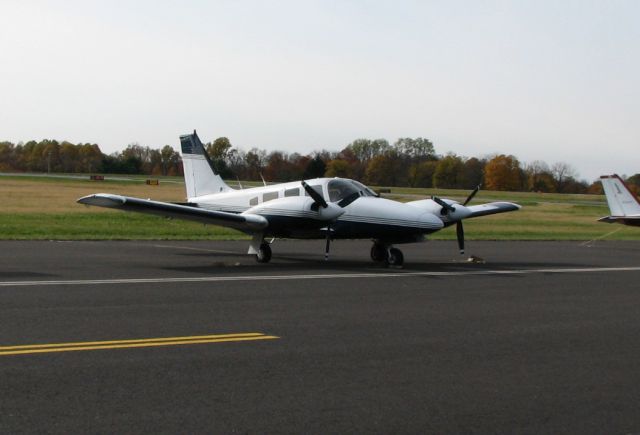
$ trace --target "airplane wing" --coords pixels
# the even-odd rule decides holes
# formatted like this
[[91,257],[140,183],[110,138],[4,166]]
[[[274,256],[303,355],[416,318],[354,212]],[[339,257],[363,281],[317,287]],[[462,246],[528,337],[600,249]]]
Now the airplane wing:
[[263,216],[252,214],[239,214],[208,210],[192,206],[143,199],[112,194],[100,193],[86,196],[77,200],[78,203],[102,207],[157,215],[165,217],[189,220],[207,224],[218,225],[233,228],[251,234],[262,230],[268,226],[268,221]]
[[481,204],[479,205],[467,206],[468,210],[472,213],[468,216],[469,218],[483,216],[494,214],[507,212],[514,211],[521,209],[521,206],[513,203],[507,202],[493,202],[491,203]]

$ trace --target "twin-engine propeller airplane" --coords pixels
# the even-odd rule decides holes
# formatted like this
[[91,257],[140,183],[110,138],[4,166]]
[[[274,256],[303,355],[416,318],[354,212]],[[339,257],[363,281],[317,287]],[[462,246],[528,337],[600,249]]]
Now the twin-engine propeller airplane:
[[621,178],[616,174],[612,175],[604,175],[600,177],[611,214],[610,216],[600,218],[599,221],[610,223],[618,223],[631,226],[640,226],[640,201],[633,194]]
[[464,253],[464,232],[462,223],[463,219],[517,210],[521,206],[507,202],[496,202],[471,206],[466,206],[479,190],[479,185],[462,204],[452,200],[435,197],[404,203],[383,198],[364,185],[354,180],[341,178],[320,178],[306,181],[285,183],[237,190],[230,188],[214,171],[212,163],[195,131],[180,137],[188,203],[169,203],[104,193],[89,195],[77,200],[83,204],[153,214],[234,228],[253,236],[247,253],[255,255],[258,262],[269,263],[272,253],[270,246],[264,239],[287,238],[326,239],[325,259],[328,258],[330,241],[334,239],[372,239],[371,259],[394,266],[402,266],[403,253],[392,245],[423,241],[426,235],[455,224],[460,252]]

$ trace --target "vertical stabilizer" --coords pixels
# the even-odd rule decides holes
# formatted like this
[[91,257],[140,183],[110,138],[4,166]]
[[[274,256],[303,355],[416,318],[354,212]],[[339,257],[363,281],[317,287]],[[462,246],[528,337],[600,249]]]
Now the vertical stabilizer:
[[633,195],[620,177],[616,174],[612,175],[601,176],[601,180],[606,197],[610,210],[612,216],[621,216],[640,215],[640,203],[637,198]]
[[211,160],[206,152],[202,143],[194,130],[193,134],[184,135],[180,136],[185,183],[188,199],[200,196],[228,191],[232,190],[215,171]]

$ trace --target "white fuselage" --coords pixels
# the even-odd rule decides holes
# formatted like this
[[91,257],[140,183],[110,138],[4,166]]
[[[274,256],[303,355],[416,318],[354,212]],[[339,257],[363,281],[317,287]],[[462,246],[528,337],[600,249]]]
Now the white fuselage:
[[[336,209],[341,210],[335,218],[322,216],[323,209],[314,210],[312,206],[314,202],[306,193],[300,182],[295,182],[236,190],[189,198],[189,202],[206,209],[226,212],[256,214],[263,216],[269,220],[269,228],[265,231],[266,235],[277,237],[290,237],[315,238],[325,237],[327,231],[331,231],[331,238],[369,238],[389,241],[396,243],[418,241],[425,235],[441,229],[445,224],[439,214],[440,206],[431,200],[417,201],[407,204],[377,197],[366,187],[351,180],[332,178],[321,178],[308,181],[309,185],[320,193]],[[346,198],[339,188],[348,183],[359,186],[359,192]]]

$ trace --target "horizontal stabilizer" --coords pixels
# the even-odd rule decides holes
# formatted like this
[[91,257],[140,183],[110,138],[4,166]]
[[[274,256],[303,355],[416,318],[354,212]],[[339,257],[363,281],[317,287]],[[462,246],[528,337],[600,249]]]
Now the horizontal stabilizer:
[[261,231],[268,226],[268,222],[264,217],[253,214],[239,214],[208,210],[192,206],[148,200],[137,198],[104,193],[99,193],[80,198],[76,201],[82,204],[157,215],[170,218],[175,218],[194,221],[206,224],[218,225],[233,228],[250,234]]
[[606,216],[598,219],[599,222],[612,223],[617,223],[625,225],[634,226],[640,226],[640,216]]

